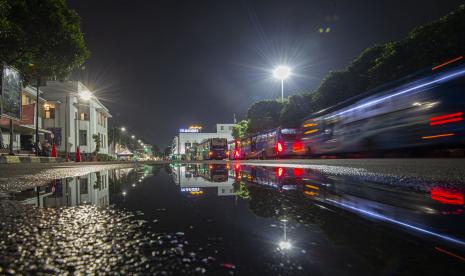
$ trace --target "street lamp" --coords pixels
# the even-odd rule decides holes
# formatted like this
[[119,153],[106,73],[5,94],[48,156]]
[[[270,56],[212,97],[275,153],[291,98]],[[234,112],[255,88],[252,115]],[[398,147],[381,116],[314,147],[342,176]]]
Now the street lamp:
[[281,100],[284,101],[284,80],[288,78],[292,73],[291,69],[289,67],[285,66],[279,66],[273,70],[273,76],[277,79],[281,80]]
[[135,139],[135,135],[131,135],[131,138],[134,139]]
[[125,127],[121,127],[121,131],[124,132],[126,131],[126,128]]

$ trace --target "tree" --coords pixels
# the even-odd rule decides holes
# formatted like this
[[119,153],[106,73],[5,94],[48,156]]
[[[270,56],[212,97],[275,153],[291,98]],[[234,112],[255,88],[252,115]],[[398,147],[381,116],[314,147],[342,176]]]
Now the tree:
[[242,120],[233,126],[232,135],[234,138],[235,139],[241,139],[245,137],[248,131],[249,122],[246,120]]
[[67,7],[65,0],[0,0],[0,60],[14,66],[21,71],[26,81],[34,79],[39,76],[46,77],[64,78],[74,69],[82,64],[89,55],[84,43],[84,38],[80,28],[80,18],[75,12]]
[[284,104],[283,102],[274,100],[263,100],[253,104],[249,109],[247,113],[247,118],[249,122],[248,127],[248,133],[252,133],[274,128],[279,126],[279,119],[282,108]]
[[296,128],[300,127],[300,124],[303,118],[311,113],[311,111],[308,103],[310,102],[311,96],[310,94],[304,94],[302,95],[294,95],[289,97],[287,103],[286,101],[280,113],[279,123],[283,127],[289,127]]
[[95,134],[92,137],[96,145],[95,147],[94,154],[97,155],[99,153],[101,145],[101,140],[99,135]]

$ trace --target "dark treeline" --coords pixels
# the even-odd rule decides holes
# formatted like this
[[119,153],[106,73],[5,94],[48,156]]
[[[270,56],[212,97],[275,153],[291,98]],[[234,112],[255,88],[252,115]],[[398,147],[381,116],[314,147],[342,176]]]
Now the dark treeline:
[[402,78],[415,72],[441,63],[449,59],[464,55],[465,51],[465,8],[462,4],[458,9],[443,17],[433,22],[417,28],[413,30],[402,40],[374,46],[366,49],[344,69],[330,72],[322,81],[318,87],[313,91],[291,96],[283,102],[275,100],[265,100],[256,102],[249,108],[246,120],[237,125],[233,134],[236,138],[245,135],[280,126],[285,127],[298,127],[303,118],[314,112],[330,107],[350,98],[364,93],[382,85]]

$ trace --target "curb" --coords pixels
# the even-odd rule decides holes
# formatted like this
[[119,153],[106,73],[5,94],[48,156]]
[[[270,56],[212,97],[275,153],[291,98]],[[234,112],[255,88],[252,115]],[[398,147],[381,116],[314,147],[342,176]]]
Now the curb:
[[0,164],[9,164],[30,163],[60,163],[65,162],[63,158],[42,157],[32,156],[15,156],[3,155],[1,156],[0,157]]

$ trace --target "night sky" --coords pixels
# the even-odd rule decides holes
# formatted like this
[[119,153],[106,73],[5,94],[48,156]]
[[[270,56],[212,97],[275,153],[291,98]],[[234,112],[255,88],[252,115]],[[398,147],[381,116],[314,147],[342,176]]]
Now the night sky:
[[202,124],[208,131],[216,123],[232,123],[234,114],[241,120],[251,103],[256,100],[277,98],[280,94],[280,83],[272,78],[271,71],[276,65],[285,64],[293,68],[294,75],[285,84],[285,95],[312,91],[329,71],[343,68],[365,48],[372,45],[402,38],[413,28],[431,21],[451,11],[465,1],[451,0],[354,1],[340,0],[274,1],[270,0],[252,1],[192,0],[188,1],[108,0],[76,0],[67,2],[82,17],[82,28],[91,56],[82,69],[74,75],[88,85],[111,111],[116,126],[125,126],[131,133],[163,148],[169,145],[177,130],[193,123]]

